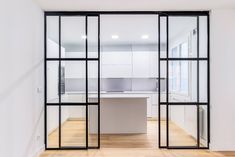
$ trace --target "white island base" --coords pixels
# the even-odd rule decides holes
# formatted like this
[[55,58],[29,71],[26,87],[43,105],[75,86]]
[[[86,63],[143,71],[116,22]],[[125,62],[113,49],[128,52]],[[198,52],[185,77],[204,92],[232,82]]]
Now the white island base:
[[[130,134],[147,133],[147,97],[102,97],[101,99],[100,114],[101,115],[100,120],[100,133],[103,134]],[[89,129],[90,133],[96,133],[97,131],[97,125],[93,125],[91,124],[96,124],[92,122],[97,122],[97,110],[91,108],[89,116]]]

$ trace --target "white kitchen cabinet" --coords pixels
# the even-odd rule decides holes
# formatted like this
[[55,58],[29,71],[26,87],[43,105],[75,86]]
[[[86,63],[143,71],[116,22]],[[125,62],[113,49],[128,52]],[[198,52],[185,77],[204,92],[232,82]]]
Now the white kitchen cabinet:
[[128,78],[132,77],[132,52],[130,51],[123,52],[117,51],[118,52],[113,51],[115,52],[102,52],[101,57],[101,77],[106,78]]
[[151,97],[148,97],[147,102],[147,117],[152,117],[152,108]]
[[132,66],[130,65],[102,65],[101,68],[101,72],[102,78],[131,78],[132,76]]
[[158,102],[158,93],[153,94],[151,96],[152,102],[150,103],[154,104],[157,104]]
[[150,64],[149,63],[149,53],[145,51],[137,51],[133,52],[133,74],[132,72],[133,77],[139,78],[142,77],[147,77],[145,78],[149,77]]
[[154,77],[154,78],[158,77],[158,52],[154,51],[150,51],[148,52],[149,56],[149,77]]
[[151,94],[151,117],[152,117],[156,118],[158,114],[158,104],[157,106],[158,102],[158,93],[153,93],[155,94]]
[[137,51],[133,52],[133,77],[144,77],[149,78],[158,77],[158,52],[152,51]]
[[151,116],[154,118],[158,118],[158,108],[157,104],[152,104],[151,109]]
[[152,51],[130,51],[122,52],[116,51],[118,52],[113,51],[115,52],[102,52],[101,57],[102,78],[103,77],[108,78],[125,77],[130,78],[128,77],[139,78],[149,78],[158,77],[158,52]]
[[101,57],[101,61],[103,65],[131,65],[132,63],[132,52],[130,51],[113,51],[111,52],[102,52]]

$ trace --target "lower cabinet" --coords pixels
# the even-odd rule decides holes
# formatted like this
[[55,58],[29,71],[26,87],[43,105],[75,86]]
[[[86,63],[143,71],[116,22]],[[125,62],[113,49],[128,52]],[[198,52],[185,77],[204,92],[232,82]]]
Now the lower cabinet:
[[154,94],[149,94],[149,97],[147,107],[147,117],[152,118],[157,118],[158,112],[158,94],[156,93]]

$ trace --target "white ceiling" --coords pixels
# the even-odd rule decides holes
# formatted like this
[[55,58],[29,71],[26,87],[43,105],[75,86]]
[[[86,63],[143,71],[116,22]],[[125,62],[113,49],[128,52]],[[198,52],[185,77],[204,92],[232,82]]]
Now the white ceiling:
[[235,8],[235,0],[33,0],[38,2],[42,9],[49,11],[92,11],[96,10],[105,11],[109,11],[116,10],[114,11],[126,10],[130,11],[143,10],[145,11],[150,10],[157,10],[161,11],[168,10],[205,10],[228,8]]

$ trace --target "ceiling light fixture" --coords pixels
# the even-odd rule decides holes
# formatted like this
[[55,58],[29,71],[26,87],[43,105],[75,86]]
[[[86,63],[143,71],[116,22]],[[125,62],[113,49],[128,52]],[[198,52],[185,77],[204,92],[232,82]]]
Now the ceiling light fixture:
[[82,35],[81,37],[82,39],[86,39],[86,35]]
[[148,39],[150,37],[147,35],[142,35],[142,37],[140,38],[144,39]]
[[120,37],[117,35],[112,35],[112,37],[111,35],[112,39],[118,39]]

